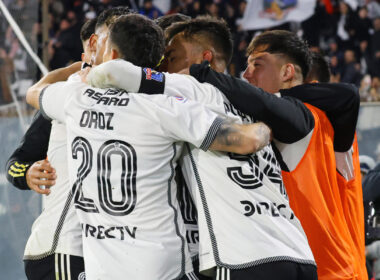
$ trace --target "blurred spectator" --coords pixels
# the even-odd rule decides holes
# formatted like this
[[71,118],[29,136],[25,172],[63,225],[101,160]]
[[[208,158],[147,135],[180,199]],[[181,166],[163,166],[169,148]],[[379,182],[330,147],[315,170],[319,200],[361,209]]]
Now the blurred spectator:
[[151,0],[144,0],[144,2],[143,6],[139,11],[139,13],[145,15],[150,18],[152,19],[156,19],[164,14],[158,9],[158,8],[153,5],[153,1]]
[[373,24],[374,26],[374,33],[372,36],[372,56],[374,59],[374,65],[373,74],[379,76],[380,76],[380,17],[375,19]]
[[355,28],[356,39],[359,41],[363,41],[364,40],[369,41],[370,37],[370,32],[372,28],[372,22],[370,18],[368,16],[368,11],[366,6],[362,6],[359,10],[358,14],[359,16],[356,23]]
[[370,86],[369,92],[371,99],[370,101],[380,101],[380,77],[378,76],[374,76],[372,79],[371,88]]
[[6,51],[2,48],[0,48],[0,105],[8,103],[12,101],[12,97],[11,97],[9,85],[8,80],[9,80],[9,76],[12,71],[10,60],[7,56]]
[[360,64],[356,63],[356,61],[355,54],[353,50],[346,50],[344,54],[344,63],[341,74],[341,78],[340,81],[346,83],[352,83],[358,86],[360,86],[361,75],[360,70]]
[[380,0],[371,0],[367,5],[368,10],[368,14],[371,19],[374,19],[380,17]]
[[339,47],[345,49],[354,47],[353,38],[356,34],[355,28],[357,24],[356,16],[349,5],[343,1],[339,1],[339,7],[340,15],[338,20],[337,29],[337,36],[339,39]]

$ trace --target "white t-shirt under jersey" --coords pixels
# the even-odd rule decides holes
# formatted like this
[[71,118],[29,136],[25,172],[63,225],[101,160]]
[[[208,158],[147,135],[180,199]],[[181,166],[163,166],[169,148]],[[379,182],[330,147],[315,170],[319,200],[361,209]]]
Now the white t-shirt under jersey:
[[48,86],[40,96],[41,111],[49,117],[67,123],[70,184],[74,186],[74,199],[76,210],[83,229],[83,248],[86,271],[86,279],[145,279],[177,279],[192,269],[186,242],[184,225],[179,210],[174,179],[175,162],[181,153],[182,146],[178,141],[187,141],[206,150],[211,143],[222,120],[198,103],[185,99],[162,96],[153,96],[140,95],[112,89],[100,90],[79,82],[63,82]]

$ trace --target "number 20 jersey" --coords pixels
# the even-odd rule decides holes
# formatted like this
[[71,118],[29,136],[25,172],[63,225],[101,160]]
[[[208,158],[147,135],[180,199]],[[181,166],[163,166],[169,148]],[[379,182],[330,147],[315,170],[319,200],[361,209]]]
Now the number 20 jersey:
[[191,271],[191,263],[185,238],[185,231],[176,196],[176,186],[174,180],[175,163],[181,152],[179,141],[187,141],[199,147],[207,149],[213,138],[221,121],[217,116],[196,103],[188,100],[179,100],[172,97],[139,95],[111,89],[105,90],[91,88],[82,83],[74,82],[54,84],[46,88],[41,98],[41,110],[49,117],[65,122],[68,129],[69,170],[75,205],[82,227],[84,253],[86,272],[86,279],[142,279],[177,279]]

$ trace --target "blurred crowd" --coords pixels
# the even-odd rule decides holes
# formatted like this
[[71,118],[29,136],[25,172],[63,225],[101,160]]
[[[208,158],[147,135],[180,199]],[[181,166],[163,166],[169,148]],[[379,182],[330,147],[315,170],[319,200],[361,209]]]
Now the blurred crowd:
[[[361,100],[366,102],[380,101],[380,0],[352,0],[346,2],[355,2],[358,8],[354,9],[343,0],[317,0],[315,12],[312,17],[301,23],[287,23],[274,28],[290,30],[296,32],[308,41],[311,48],[315,51],[322,52],[330,62],[332,74],[332,81],[354,83],[360,88]],[[228,70],[231,75],[240,76],[246,65],[245,50],[252,37],[264,30],[244,31],[239,24],[240,20],[243,16],[247,6],[247,0],[155,0],[50,0],[49,7],[49,66],[51,70],[64,66],[73,61],[81,60],[82,47],[79,37],[81,25],[87,20],[93,18],[106,8],[122,5],[127,5],[142,14],[155,19],[165,14],[180,13],[194,17],[198,15],[207,14],[224,18],[230,27],[234,40],[234,54]],[[2,19],[0,37],[0,67],[2,67],[0,81],[6,78],[4,73],[13,71],[17,73],[13,79],[22,78],[30,78],[34,73],[29,70],[29,57],[20,45],[13,32]],[[10,11],[26,35],[30,43],[36,47],[40,56],[42,51],[41,0],[4,0]],[[2,81],[0,104],[11,97]],[[39,11],[38,19],[34,18],[31,12],[33,4]],[[330,2],[332,6],[326,8],[326,2]]]

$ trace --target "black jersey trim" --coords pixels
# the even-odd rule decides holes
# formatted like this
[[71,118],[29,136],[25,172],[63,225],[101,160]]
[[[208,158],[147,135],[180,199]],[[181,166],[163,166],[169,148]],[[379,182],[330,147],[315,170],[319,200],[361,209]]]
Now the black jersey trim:
[[211,145],[215,138],[223,122],[223,119],[219,117],[217,117],[213,122],[209,130],[200,147],[201,150],[207,151]]
[[179,238],[180,238],[181,242],[181,270],[179,275],[174,279],[181,279],[185,274],[185,265],[186,261],[185,256],[185,238],[180,233],[178,222],[178,213],[177,209],[173,206],[172,201],[172,197],[171,193],[172,187],[172,182],[174,179],[175,173],[175,169],[173,163],[176,157],[177,153],[176,145],[174,142],[172,146],[173,150],[173,156],[170,161],[171,174],[170,175],[168,181],[168,193],[167,191],[168,198],[168,202],[169,206],[173,209],[174,215],[174,221],[176,233]]
[[52,121],[52,120],[46,113],[44,109],[42,104],[42,100],[46,90],[49,86],[50,85],[46,86],[40,93],[39,100],[40,113],[41,111],[42,116],[46,119],[50,121]]
[[185,145],[189,155],[191,163],[197,183],[201,199],[201,202],[203,206],[207,225],[209,232],[212,245],[213,253],[215,260],[217,264],[221,263],[219,258],[219,254],[216,239],[214,232],[210,213],[205,195],[205,193],[203,187],[194,158],[190,147],[188,143],[185,144]]
[[50,250],[44,253],[37,255],[26,255],[24,256],[24,260],[38,260],[54,254],[59,242],[60,234],[62,230],[66,217],[68,213],[73,196],[72,192],[70,191],[65,203],[65,205],[62,212],[57,225],[54,235],[52,245]]

